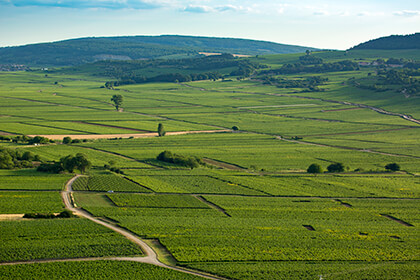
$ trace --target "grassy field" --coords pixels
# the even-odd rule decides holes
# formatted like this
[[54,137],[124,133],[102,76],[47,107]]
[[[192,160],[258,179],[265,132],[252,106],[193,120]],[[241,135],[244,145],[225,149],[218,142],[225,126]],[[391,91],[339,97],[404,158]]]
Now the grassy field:
[[[376,68],[362,68],[354,71],[274,75],[273,78],[300,81],[313,76],[329,78],[316,92],[303,87],[282,88],[264,83],[263,77],[180,83],[133,84],[109,89],[103,87],[106,77],[74,75],[65,72],[0,72],[0,134],[116,134],[115,139],[101,139],[67,145],[59,143],[31,146],[0,139],[0,146],[37,153],[43,161],[57,161],[66,155],[84,153],[93,167],[73,184],[75,204],[96,216],[127,229],[150,242],[158,240],[179,265],[212,273],[231,279],[317,279],[322,275],[323,279],[416,279],[420,277],[419,262],[420,226],[418,201],[420,197],[420,126],[392,113],[407,114],[419,119],[420,99],[395,90],[379,91],[359,88],[349,81],[363,81],[367,77],[375,77]],[[116,233],[82,218],[71,219],[0,221],[0,262],[37,259],[141,255],[140,249]],[[0,213],[59,212],[64,208],[59,193],[73,174],[48,174],[29,169],[0,170]],[[26,278],[45,279],[52,271],[82,279],[196,279],[192,276],[132,262],[93,261],[0,266],[1,278]],[[354,62],[364,62],[382,58],[396,57],[394,52],[380,51],[334,51],[311,54],[323,58],[326,63],[349,59]],[[119,139],[118,134],[155,132],[160,122],[167,132],[231,129],[235,125],[239,131],[209,134],[169,135],[162,137]],[[166,150],[180,155],[203,158],[208,165],[192,169],[157,160],[157,155]],[[274,69],[288,63],[297,63],[301,54],[250,58]],[[330,164],[339,162],[345,166],[343,173],[307,174],[309,164],[318,163],[325,171]],[[110,99],[116,93],[124,96],[122,111],[117,112]],[[419,59],[418,53],[408,50],[396,54],[402,58]],[[402,169],[396,172],[385,171],[385,165],[396,162]],[[389,112],[384,115],[364,106],[379,107]],[[116,167],[125,174],[115,174],[104,167]]]

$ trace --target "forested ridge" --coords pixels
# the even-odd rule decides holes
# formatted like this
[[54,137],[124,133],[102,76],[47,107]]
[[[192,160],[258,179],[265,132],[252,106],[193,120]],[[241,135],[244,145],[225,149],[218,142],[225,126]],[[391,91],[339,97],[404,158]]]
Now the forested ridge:
[[311,48],[261,41],[242,39],[165,35],[163,36],[141,36],[82,38],[48,43],[44,43],[13,47],[0,48],[0,64],[24,64],[32,66],[61,66],[78,65],[106,59],[121,60],[153,59],[160,58],[182,58],[199,56],[199,52],[212,52],[253,55],[289,53],[296,53],[303,52],[308,49],[315,50]]
[[366,49],[382,49],[386,50],[387,49],[391,50],[406,49],[420,49],[420,33],[414,33],[416,34],[404,35],[393,35],[372,40],[366,42],[358,45],[351,49],[357,50]]

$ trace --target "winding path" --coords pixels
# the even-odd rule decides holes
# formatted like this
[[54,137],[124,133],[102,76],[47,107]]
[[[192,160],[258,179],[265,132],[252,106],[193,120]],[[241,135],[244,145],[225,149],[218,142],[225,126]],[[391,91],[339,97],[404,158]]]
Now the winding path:
[[[96,223],[106,227],[122,235],[134,243],[140,246],[142,250],[146,256],[142,257],[125,257],[103,258],[99,258],[102,259],[131,261],[133,261],[150,264],[181,272],[190,274],[208,279],[220,280],[225,278],[213,276],[209,274],[194,271],[183,268],[168,265],[163,263],[159,260],[157,255],[155,251],[148,244],[132,233],[126,230],[98,219],[89,213],[79,208],[75,207],[73,199],[73,195],[72,185],[75,180],[82,175],[76,175],[69,180],[65,186],[65,190],[61,192],[61,195],[65,204],[66,208],[70,210],[77,215],[88,219]],[[90,258],[85,260],[91,260]]]

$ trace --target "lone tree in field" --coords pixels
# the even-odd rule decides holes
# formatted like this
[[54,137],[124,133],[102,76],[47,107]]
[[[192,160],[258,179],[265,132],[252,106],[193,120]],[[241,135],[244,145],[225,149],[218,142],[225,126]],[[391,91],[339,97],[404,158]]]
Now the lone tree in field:
[[344,165],[341,163],[332,163],[334,164],[330,164],[327,168],[328,172],[343,172],[344,170]]
[[162,123],[159,123],[158,126],[158,135],[159,137],[164,136],[165,136],[166,132],[165,131]]
[[123,96],[118,94],[119,95],[113,95],[111,99],[111,101],[113,101],[115,105],[116,110],[119,111],[119,109],[122,104],[123,100]]
[[385,167],[386,170],[393,171],[398,171],[400,170],[400,166],[396,163],[389,163],[391,164],[387,164]]
[[322,167],[318,164],[314,163],[310,165],[307,170],[308,173],[316,174],[319,173],[323,173]]

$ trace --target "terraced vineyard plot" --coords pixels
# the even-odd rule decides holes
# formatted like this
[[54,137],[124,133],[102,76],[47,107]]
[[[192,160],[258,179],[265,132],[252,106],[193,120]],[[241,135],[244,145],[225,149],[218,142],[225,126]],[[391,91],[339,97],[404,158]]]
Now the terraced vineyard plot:
[[120,194],[107,194],[107,196],[110,200],[114,202],[116,206],[121,207],[149,208],[202,208],[204,209],[209,208],[208,206],[193,196],[185,195],[159,195],[153,194],[149,195]]
[[53,175],[37,172],[32,169],[26,169],[21,170],[15,170],[11,171],[7,170],[0,170],[0,189],[7,190],[55,190],[59,191],[63,189],[65,184],[71,177],[71,175],[60,175],[62,174]]
[[[418,142],[417,140],[420,136],[420,129],[405,129],[407,130],[377,132],[349,135],[340,135],[329,137],[314,137],[306,138],[307,141],[324,144],[348,147],[352,147],[360,149],[367,149],[389,153],[415,156],[420,157],[420,154],[418,150]],[[398,137],[395,137],[397,133]]]
[[46,125],[75,131],[77,133],[72,133],[75,134],[116,134],[135,133],[139,132],[136,130],[119,128],[115,127],[108,127],[104,125],[96,125],[92,123],[70,122],[56,122],[52,121],[47,124],[44,122],[33,122],[30,124],[39,125]]
[[415,261],[411,262],[399,262],[395,261],[389,262],[334,262],[322,261],[316,262],[312,261],[292,262],[283,261],[279,262],[255,262],[250,261],[246,262],[214,263],[188,263],[188,266],[193,268],[216,273],[221,276],[247,280],[256,279],[277,279],[281,280],[298,279],[319,279],[321,275],[323,279],[340,280],[345,280],[349,279],[358,280],[367,279],[398,280],[415,279],[418,275],[418,268],[419,262]]
[[[99,141],[82,145],[90,147],[94,146],[101,149],[128,155],[140,160],[154,160],[159,153],[164,149],[180,154],[204,157],[238,165],[245,168],[263,169],[270,172],[277,171],[296,171],[305,172],[311,163],[319,163],[324,169],[333,162],[342,162],[351,171],[359,168],[365,170],[384,170],[384,166],[388,163],[398,161],[405,171],[414,172],[419,168],[420,159],[390,156],[351,150],[285,142],[270,136],[247,133],[222,133],[209,135],[183,135],[167,137],[159,137],[143,139],[131,139],[115,141]],[[147,149],[141,148],[147,145]]]
[[9,133],[14,134],[37,135],[64,134],[82,134],[82,132],[75,131],[73,130],[69,130],[58,128],[42,126],[25,123],[0,123],[0,130]]
[[135,262],[123,261],[113,261],[105,261],[69,262],[34,264],[24,264],[12,266],[0,266],[0,279],[47,279],[51,280],[74,279],[86,280],[91,279],[124,279],[155,280],[167,279],[176,280],[186,280],[203,279],[200,277],[152,265]]
[[[411,267],[410,263],[418,260],[418,235],[415,227],[407,227],[381,216],[377,212],[394,213],[392,209],[402,206],[401,213],[407,213],[408,217],[401,217],[413,222],[417,210],[416,201],[386,200],[366,200],[360,199],[342,200],[354,207],[348,207],[333,199],[269,198],[215,196],[207,195],[206,199],[224,209],[231,217],[226,216],[215,210],[201,210],[192,212],[188,209],[149,209],[145,208],[87,207],[95,215],[111,217],[138,234],[159,239],[181,263],[215,272],[219,264],[224,276],[241,279],[269,279],[267,275],[262,277],[262,271],[276,271],[278,275],[293,273],[307,277],[319,269],[327,273],[339,272],[358,263],[368,269],[372,263],[381,265],[396,260],[403,266]],[[388,265],[381,269],[377,268],[376,273],[387,273]],[[293,261],[302,267],[293,267],[285,261]],[[255,263],[252,269],[244,271],[251,261]],[[310,231],[303,225],[310,225],[314,230]],[[358,201],[367,206],[356,206]],[[331,262],[342,264],[331,267]],[[141,215],[141,223],[137,220]],[[261,265],[259,270],[256,262]]]
[[17,221],[0,221],[0,235],[2,238],[2,250],[0,250],[0,262],[23,260],[63,258],[92,257],[103,256],[118,256],[141,255],[142,253],[139,247],[135,245],[120,235],[102,226],[96,224],[88,220],[79,218],[74,218],[70,219],[39,220]]
[[179,176],[176,175],[172,176],[158,176],[154,177],[148,176],[133,176],[132,178],[139,183],[148,187],[157,192],[165,192],[188,193],[206,194],[210,193],[229,194],[258,195],[265,195],[262,192],[249,188],[241,186],[224,181],[208,176]]
[[[135,168],[150,168],[151,166],[141,162],[135,160],[130,158],[126,158],[99,150],[89,149],[75,145],[55,145],[53,146],[39,146],[35,147],[27,148],[27,150],[40,155],[42,159],[49,160],[53,160],[58,161],[62,157],[66,155],[73,154],[81,153],[86,155],[89,160],[91,161],[93,166],[97,166],[102,167],[112,161],[114,162],[116,166],[124,168],[128,167]],[[109,140],[110,143],[113,143],[113,140]]]
[[235,124],[243,130],[254,132],[260,132],[269,134],[280,135],[287,137],[298,136],[308,136],[322,134],[330,134],[356,132],[389,129],[390,127],[386,125],[376,124],[368,124],[346,123],[344,126],[342,123],[323,121],[294,119],[282,117],[248,113],[238,113],[236,114],[230,114],[228,119],[225,115],[206,114],[205,116],[193,115],[177,115],[177,119],[182,120],[199,122],[205,124],[213,124],[225,127],[231,127]]
[[77,190],[90,191],[111,191],[134,192],[151,192],[151,191],[129,180],[119,176],[115,175],[94,175],[96,176],[83,177],[79,177],[73,185],[73,189],[77,191]]
[[[137,129],[147,131],[156,132],[159,123],[163,124],[166,131],[170,132],[175,131],[190,131],[209,130],[222,129],[213,126],[207,125],[190,123],[182,121],[177,121],[161,119],[150,121],[123,121],[113,122],[109,121],[105,122],[94,122],[98,124],[120,126],[128,128]],[[128,131],[124,133],[129,133]]]
[[0,214],[10,214],[17,213],[15,214],[34,213],[56,213],[61,212],[64,208],[64,206],[59,192],[37,192],[33,191],[29,192],[20,191],[18,192],[0,191]]
[[273,195],[288,196],[316,196],[339,197],[411,197],[416,198],[420,197],[420,183],[417,177],[404,175],[394,175],[386,174],[368,175],[337,175],[327,174],[314,176],[312,175],[299,175],[257,176],[252,175],[232,176],[219,176],[234,183],[251,187]]

